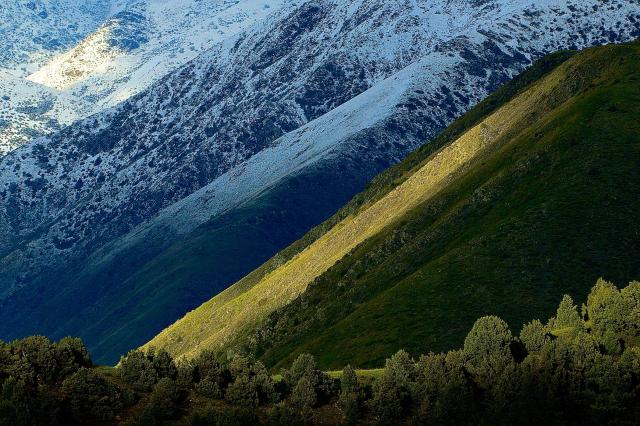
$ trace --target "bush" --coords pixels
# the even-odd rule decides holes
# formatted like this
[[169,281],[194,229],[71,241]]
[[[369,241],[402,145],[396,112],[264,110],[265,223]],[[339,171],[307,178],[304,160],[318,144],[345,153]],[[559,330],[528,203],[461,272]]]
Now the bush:
[[340,381],[341,391],[341,395],[354,393],[357,394],[359,390],[358,384],[358,380],[357,375],[354,369],[348,364],[343,370],[342,375]]
[[47,338],[43,336],[32,336],[13,342],[10,348],[12,359],[8,369],[9,374],[28,384],[45,383],[52,383],[57,380],[60,372],[60,366],[58,360],[56,346]]
[[150,397],[149,407],[155,415],[156,418],[166,419],[174,415],[177,409],[177,404],[180,395],[178,390],[174,381],[166,377],[159,380],[155,386]]
[[255,384],[248,375],[242,375],[237,377],[231,385],[230,384],[226,391],[226,397],[231,403],[245,407],[257,407],[259,404],[259,396]]
[[220,399],[224,396],[224,392],[219,381],[218,380],[217,376],[212,375],[208,375],[197,384],[196,383],[195,389],[199,394],[208,398]]
[[467,372],[465,368],[465,355],[460,351],[452,351],[446,354],[432,354],[421,357],[417,364],[418,378],[413,397],[418,423],[437,424],[464,424],[474,410],[474,398],[472,385],[468,378]]
[[230,365],[230,371],[233,381],[228,387],[226,391],[226,398],[233,403],[245,407],[255,407],[261,404],[269,402],[277,402],[278,396],[275,390],[275,385],[269,373],[261,362],[252,363],[249,359],[240,356],[236,356],[232,361]]
[[191,361],[185,361],[176,366],[176,385],[179,389],[184,390],[188,390],[192,388],[195,380],[195,367]]
[[407,352],[401,350],[386,361],[384,372],[382,377],[374,383],[373,394],[370,404],[373,412],[378,416],[382,423],[390,423],[407,415],[411,407],[412,400],[411,395],[414,390],[417,376],[415,364]]
[[589,294],[587,304],[589,319],[594,332],[600,335],[604,335],[608,331],[614,333],[621,333],[624,327],[624,321],[623,317],[624,313],[623,299],[616,286],[601,279],[599,279]]
[[301,354],[293,363],[291,367],[282,371],[283,380],[287,386],[291,391],[298,383],[301,378],[305,377],[314,388],[319,399],[324,402],[330,398],[333,394],[333,385],[332,381],[326,373],[318,369],[317,365],[313,356],[309,354]]
[[569,295],[564,295],[562,300],[558,308],[555,319],[554,324],[554,328],[567,328],[565,327],[581,328],[583,324],[582,320],[578,311],[577,306],[574,305],[573,300]]
[[123,424],[129,426],[148,426],[161,425],[174,416],[178,410],[178,402],[180,398],[180,393],[174,381],[168,378],[161,378],[154,387],[147,404],[138,414],[124,422]]
[[157,352],[151,351],[146,355],[152,362],[154,368],[159,378],[164,378],[175,379],[177,373],[177,369],[175,364],[172,358],[166,350],[161,350]]
[[282,372],[283,379],[291,389],[299,382],[302,377],[307,377],[315,387],[316,383],[316,373],[318,369],[317,365],[313,356],[309,354],[300,354],[289,369]]
[[137,350],[133,350],[128,353],[126,357],[121,358],[120,364],[118,370],[123,380],[141,390],[147,391],[152,389],[154,385],[158,382],[159,377],[152,360],[144,352]]
[[115,417],[115,413],[123,407],[121,398],[121,394],[118,389],[93,371],[83,367],[65,380],[62,385],[62,393],[64,397],[69,403],[74,418],[79,422],[83,420],[99,420],[106,421],[111,420]]
[[255,410],[242,408],[226,408],[222,410],[211,409],[200,411],[192,414],[187,423],[192,426],[252,426],[260,424],[260,420],[257,416]]
[[308,421],[299,410],[280,404],[278,404],[269,411],[266,424],[269,426],[303,426],[309,423]]

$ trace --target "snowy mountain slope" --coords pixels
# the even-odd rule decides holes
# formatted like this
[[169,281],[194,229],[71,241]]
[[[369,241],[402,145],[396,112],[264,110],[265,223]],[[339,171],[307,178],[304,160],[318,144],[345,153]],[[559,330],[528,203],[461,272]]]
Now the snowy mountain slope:
[[261,20],[269,13],[278,8],[285,1],[249,0],[236,1],[220,0],[186,0],[179,1],[141,0],[117,2],[112,8],[113,14],[101,27],[68,52],[58,56],[30,76],[29,80],[97,102],[97,111],[106,106],[112,106],[147,88],[151,83],[223,40]]
[[0,7],[0,69],[4,69],[19,77],[25,76],[35,71],[54,55],[70,48],[100,25],[109,13],[113,0],[33,0],[17,1],[3,1]]
[[25,143],[36,137],[48,134],[53,130],[58,130],[80,118],[89,107],[86,102],[71,95],[64,94],[44,86],[27,81],[0,70],[0,156]]
[[83,116],[89,111],[88,105],[69,94],[62,94],[43,86],[24,80],[24,78],[41,67],[51,58],[71,48],[97,28],[110,13],[112,0],[31,0],[27,1],[4,1],[0,7],[0,156],[35,137],[51,133]]
[[[26,6],[13,5],[6,9],[0,7],[0,13],[10,17],[10,22],[27,22],[16,31],[6,24],[0,31],[12,32],[13,37],[0,42],[6,55],[0,65],[9,68],[15,76],[26,76],[28,82],[12,79],[0,83],[17,87],[17,91],[33,91],[36,86],[32,82],[52,89],[49,93],[59,92],[56,102],[62,107],[39,116],[36,112],[27,117],[12,113],[11,130],[0,130],[0,156],[38,135],[47,135],[70,123],[67,117],[82,118],[114,105],[144,90],[152,83],[221,41],[251,26],[278,8],[285,1],[247,0],[238,1],[220,0],[119,0],[94,0],[85,4],[67,1],[63,3],[33,3],[33,10]],[[12,112],[21,108],[21,103],[15,104],[10,100],[4,102],[3,109]],[[49,41],[29,47],[33,34],[37,40],[44,38]],[[68,22],[71,28],[66,34],[62,22]],[[30,14],[42,22],[29,22]],[[26,40],[27,45],[28,56],[21,47]],[[85,102],[83,109],[76,109],[81,100]],[[51,22],[44,20],[39,15],[46,16]]]
[[[0,299],[0,336],[11,336],[38,331],[57,335],[72,332],[86,338],[94,348],[128,333],[132,300],[143,300],[129,297],[139,290],[128,278],[179,238],[207,219],[214,221],[250,203],[260,191],[276,189],[293,174],[303,174],[323,163],[313,182],[329,196],[332,188],[322,188],[322,182],[336,182],[347,169],[360,177],[344,184],[340,197],[318,197],[326,202],[316,213],[304,210],[312,204],[282,205],[281,216],[307,215],[304,224],[273,244],[263,246],[259,255],[220,279],[215,291],[231,283],[235,275],[248,271],[333,211],[378,171],[434,135],[450,121],[540,55],[558,49],[625,40],[638,34],[640,6],[631,1],[545,2],[453,1],[391,2],[373,1],[351,2],[307,1],[216,47],[124,104],[20,149],[0,161]],[[183,292],[194,295],[190,300],[136,318],[145,325],[119,343],[132,346],[212,295],[205,283],[183,282]],[[65,309],[80,296],[88,310],[81,312]],[[123,271],[121,254],[134,255],[135,261]],[[96,318],[108,318],[107,312],[117,312],[112,323],[97,325]],[[252,225],[257,235],[270,229],[267,222]],[[50,320],[54,315],[61,326],[55,329]],[[187,216],[191,219],[176,223],[172,218]],[[362,163],[353,160],[359,156],[368,160]],[[355,123],[347,128],[336,123]]]

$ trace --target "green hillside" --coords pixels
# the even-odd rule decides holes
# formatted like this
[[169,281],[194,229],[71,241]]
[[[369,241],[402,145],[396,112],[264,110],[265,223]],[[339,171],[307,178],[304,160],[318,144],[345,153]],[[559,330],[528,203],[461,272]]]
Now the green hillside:
[[640,206],[640,83],[640,44],[594,48],[574,56],[559,53],[541,62],[452,125],[439,138],[381,176],[335,216],[244,279],[161,333],[147,345],[164,348],[177,357],[194,358],[204,349],[244,349],[255,353],[269,366],[282,366],[304,352],[313,353],[322,367],[341,367],[348,363],[360,367],[378,366],[401,347],[413,354],[444,350],[460,345],[473,322],[482,315],[496,314],[515,327],[533,317],[549,317],[564,292],[584,299],[591,283],[600,276],[623,283],[640,277],[640,225],[636,213]]

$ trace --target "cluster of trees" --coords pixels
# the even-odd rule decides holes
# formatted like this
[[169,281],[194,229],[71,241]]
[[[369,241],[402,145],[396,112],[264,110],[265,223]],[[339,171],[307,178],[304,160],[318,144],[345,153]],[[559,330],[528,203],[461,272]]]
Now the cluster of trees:
[[545,323],[535,320],[525,325],[518,336],[514,336],[505,322],[494,316],[480,318],[468,334],[461,349],[439,354],[428,354],[415,359],[403,350],[393,355],[376,377],[361,377],[348,365],[337,380],[320,370],[311,354],[302,354],[279,376],[273,376],[261,362],[241,356],[222,361],[212,352],[205,352],[193,360],[177,362],[165,351],[131,351],[115,369],[94,368],[81,340],[68,338],[54,343],[43,337],[31,337],[0,346],[0,425],[124,423],[130,425],[156,425],[174,422],[196,425],[301,425],[325,422],[327,414],[337,423],[358,424],[635,424],[640,416],[640,283],[634,282],[622,290],[600,279],[591,292],[586,303],[579,309],[568,295],[563,298],[554,317]]
[[32,336],[7,344],[0,342],[0,425],[25,425],[42,424],[51,425],[83,422],[87,418],[99,421],[112,421],[127,399],[126,393],[108,381],[93,368],[88,352],[80,339],[64,338],[55,344],[43,336]]
[[513,336],[506,323],[496,316],[480,317],[465,339],[463,348],[443,354],[428,354],[415,361],[405,352],[399,352],[388,360],[381,379],[375,383],[369,407],[382,423],[394,423],[400,418],[409,418],[423,424],[636,424],[640,413],[640,283],[634,282],[620,291],[610,283],[599,280],[589,295],[587,304],[578,309],[569,296],[564,296],[554,317],[545,324],[538,320],[525,324],[519,336]]
[[207,400],[218,404],[205,403],[200,409],[195,409],[188,413],[188,423],[193,425],[242,424],[259,424],[263,422],[274,425],[293,424],[304,424],[312,415],[313,409],[331,402],[339,392],[339,382],[330,378],[326,373],[320,370],[311,354],[303,354],[293,363],[290,369],[283,370],[280,378],[276,380],[261,362],[239,355],[234,356],[227,362],[221,363],[213,352],[206,351],[194,360],[175,363],[165,351],[132,352],[122,359],[119,368],[119,377],[138,392],[151,392],[147,403],[136,415],[127,420],[127,424],[136,425],[160,424],[168,420],[174,420],[183,415],[181,408],[187,398]]

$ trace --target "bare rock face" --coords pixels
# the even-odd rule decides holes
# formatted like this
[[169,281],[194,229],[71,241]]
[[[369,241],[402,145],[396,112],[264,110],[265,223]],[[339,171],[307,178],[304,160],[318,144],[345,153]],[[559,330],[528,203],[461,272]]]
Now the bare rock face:
[[[433,137],[451,121],[541,56],[557,50],[630,40],[640,34],[640,6],[632,0],[542,1],[537,2],[485,0],[357,1],[316,0],[290,3],[234,36],[229,37],[127,101],[23,147],[0,159],[0,337],[7,338],[37,332],[54,336],[72,334],[86,338],[99,360],[112,361],[115,354],[141,343],[193,307],[202,303],[321,221],[362,188],[370,178]],[[220,249],[211,261],[221,266],[213,279],[185,281],[179,289],[168,286],[141,293],[141,268],[149,278],[162,264],[158,260],[178,242],[221,229],[232,229],[207,248],[214,251],[233,235],[235,248],[254,240],[261,241],[244,263],[237,260],[243,253]],[[153,43],[153,32],[145,32],[145,19],[130,15],[135,34],[113,41],[119,49],[135,51]],[[155,307],[143,314],[134,302]],[[289,188],[298,188],[296,197],[282,196]],[[300,188],[300,181],[310,190],[307,197]]]

